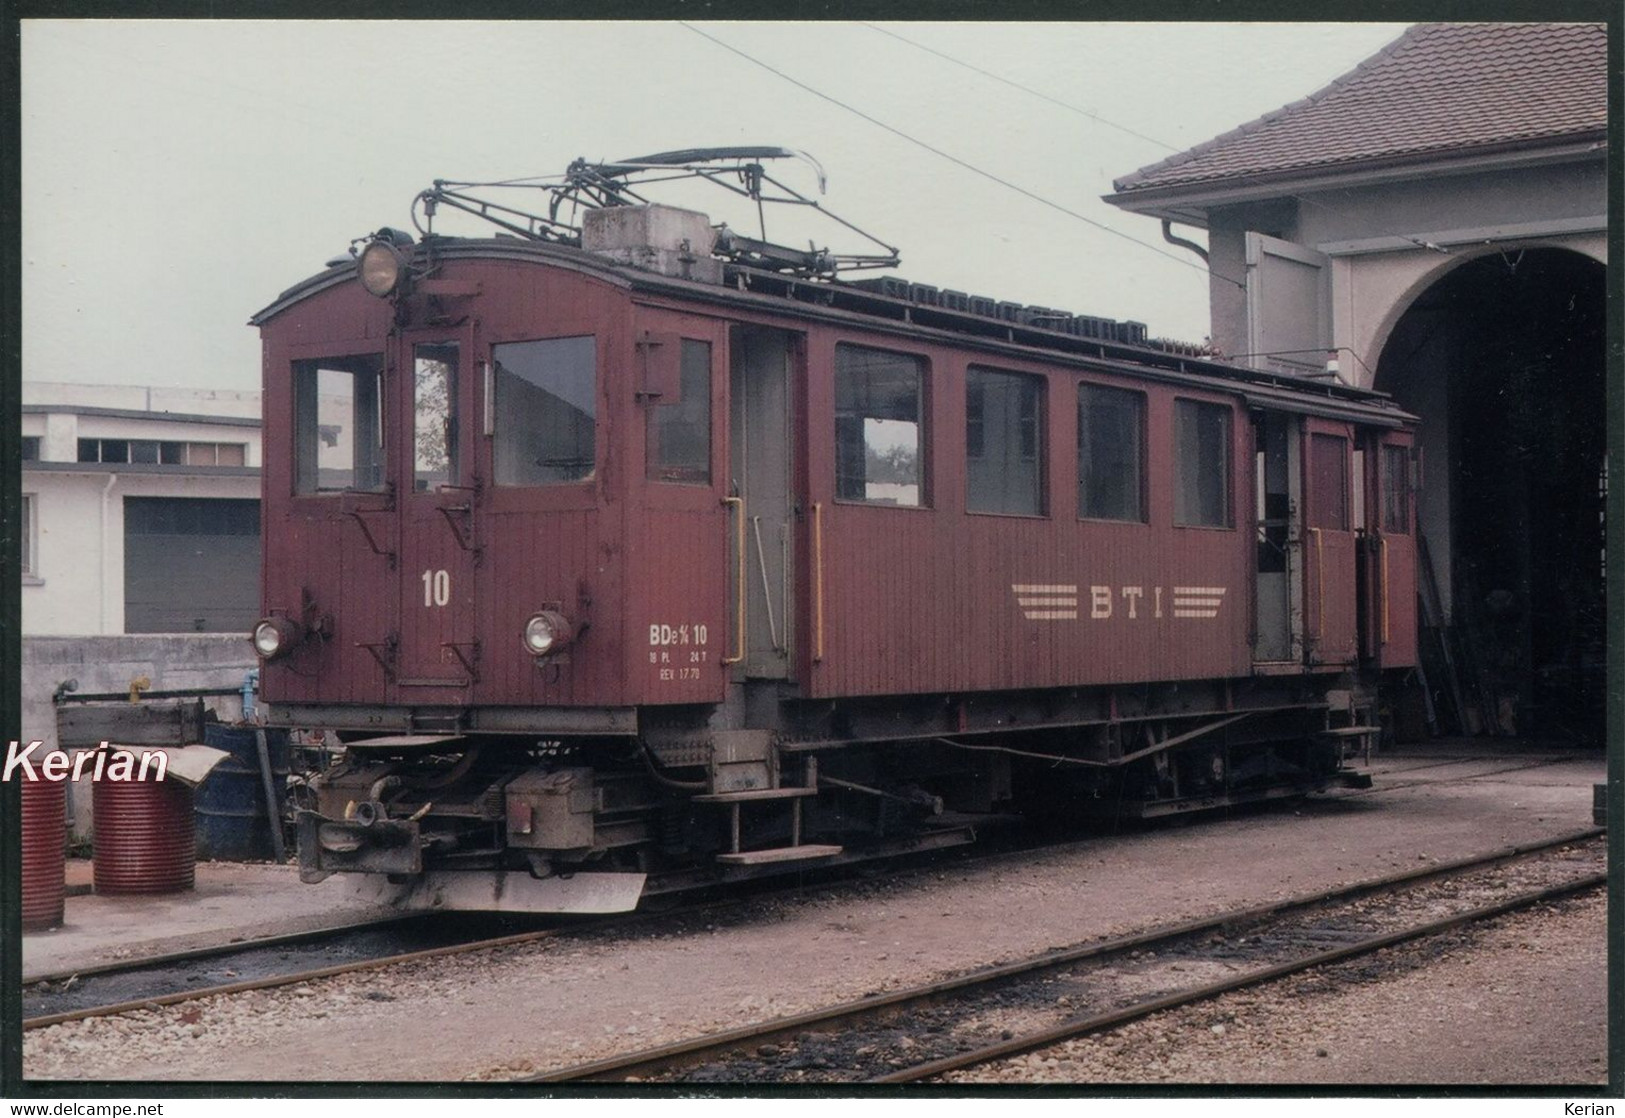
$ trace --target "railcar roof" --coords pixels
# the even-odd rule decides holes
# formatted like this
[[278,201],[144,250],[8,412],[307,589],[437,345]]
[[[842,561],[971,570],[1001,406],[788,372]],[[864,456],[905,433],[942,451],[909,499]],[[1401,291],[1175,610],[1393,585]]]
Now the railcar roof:
[[[1253,404],[1394,427],[1416,422],[1386,394],[1336,381],[1304,378],[1244,367],[1157,347],[1085,337],[892,297],[848,283],[806,280],[729,265],[726,284],[701,283],[616,264],[573,247],[499,236],[494,238],[435,237],[417,245],[417,253],[433,252],[438,260],[504,259],[541,263],[584,273],[622,288],[700,302],[833,322],[1011,356],[1109,368],[1126,375],[1238,392]],[[347,259],[282,292],[275,301],[251,317],[250,325],[262,326],[296,303],[355,278],[355,264]]]

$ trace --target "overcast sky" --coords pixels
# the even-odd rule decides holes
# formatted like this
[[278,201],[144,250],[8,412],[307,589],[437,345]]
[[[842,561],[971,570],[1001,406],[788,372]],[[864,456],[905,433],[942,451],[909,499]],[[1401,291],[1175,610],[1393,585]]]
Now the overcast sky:
[[[981,177],[803,89],[677,23],[548,23],[25,21],[22,27],[23,377],[39,381],[258,388],[258,338],[245,319],[379,225],[410,227],[409,202],[436,178],[479,180],[559,173],[573,158],[615,159],[686,147],[769,143],[811,152],[828,172],[827,207],[901,250],[901,277],[998,298],[1147,323],[1152,334],[1198,341],[1208,333],[1206,277],[1194,255],[1162,243],[1156,220],[1125,214],[1099,200],[1116,178],[1310,93],[1379,49],[1404,29],[1398,24],[1011,24],[697,23],[698,30],[920,141],[1145,244],[1143,248]],[[830,224],[816,229],[769,214],[769,236],[862,252],[867,246]],[[754,216],[730,202],[708,209],[743,232],[755,232]],[[806,168],[784,166],[785,181],[810,195],[817,187]],[[1072,110],[982,76],[952,59],[1014,80]],[[442,232],[485,232],[489,227],[444,222]]]

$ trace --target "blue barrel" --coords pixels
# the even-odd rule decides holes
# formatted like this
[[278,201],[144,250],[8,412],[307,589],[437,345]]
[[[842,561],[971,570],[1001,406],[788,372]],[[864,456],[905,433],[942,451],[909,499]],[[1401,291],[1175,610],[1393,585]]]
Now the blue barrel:
[[[264,788],[256,739],[257,727],[212,723],[205,726],[204,744],[228,753],[197,788],[195,801],[197,857],[202,860],[233,861],[269,861],[276,855],[265,807]],[[287,730],[265,729],[277,805],[276,818],[282,819],[290,756],[290,742]]]

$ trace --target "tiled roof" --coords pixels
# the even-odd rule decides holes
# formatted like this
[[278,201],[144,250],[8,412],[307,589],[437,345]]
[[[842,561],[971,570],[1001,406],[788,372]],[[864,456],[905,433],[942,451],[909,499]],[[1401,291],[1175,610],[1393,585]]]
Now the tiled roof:
[[1314,172],[1373,161],[1467,153],[1471,150],[1605,134],[1607,109],[1607,44],[1604,24],[1509,23],[1505,24],[1429,24],[1412,27],[1387,47],[1312,95],[1195,147],[1129,174],[1113,183],[1120,196],[1299,172]]

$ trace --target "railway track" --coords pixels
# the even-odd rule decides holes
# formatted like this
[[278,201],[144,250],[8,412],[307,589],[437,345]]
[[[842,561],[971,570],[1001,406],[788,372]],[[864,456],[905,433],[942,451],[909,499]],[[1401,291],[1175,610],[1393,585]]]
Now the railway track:
[[1404,873],[1108,941],[1088,944],[823,1009],[528,1077],[527,1082],[568,1083],[648,1081],[703,1083],[914,1082],[1022,1053],[1220,994],[1382,950],[1603,885],[1601,830],[1587,830],[1564,838]]
[[[315,931],[219,945],[135,960],[108,963],[31,978],[23,990],[24,1031],[71,1021],[172,1005],[208,997],[232,995],[443,957],[532,943],[557,936],[630,927],[643,922],[747,904],[761,894],[751,893],[740,897],[525,930],[490,933],[492,925],[508,929],[527,922],[524,918],[465,915],[461,921],[434,914],[399,917]],[[979,861],[1021,858],[1097,840],[1098,835],[982,852]],[[1326,797],[1336,799],[1437,782],[1422,780]],[[776,897],[829,887],[827,880],[817,884],[770,888]],[[311,960],[327,960],[313,967]]]
[[[159,1007],[213,996],[236,994],[455,954],[538,941],[570,930],[558,926],[494,935],[476,930],[483,921],[447,921],[443,917],[419,915],[193,950],[122,963],[112,963],[32,980],[23,990],[24,1031],[71,1021]],[[333,959],[322,966],[310,966],[311,959]]]
[[[588,918],[533,917],[470,913],[446,914],[420,913],[65,970],[30,978],[23,986],[24,1031],[69,1022],[290,985],[432,959],[539,942],[550,938],[632,928],[646,923],[698,916],[740,907],[766,896],[781,898],[829,888],[832,879],[819,874],[816,883],[788,885],[769,880],[736,895],[644,909],[628,914]],[[995,851],[983,858],[1019,857],[1071,842]],[[549,925],[491,935],[491,929],[543,922]],[[311,960],[332,960],[312,967]]]

